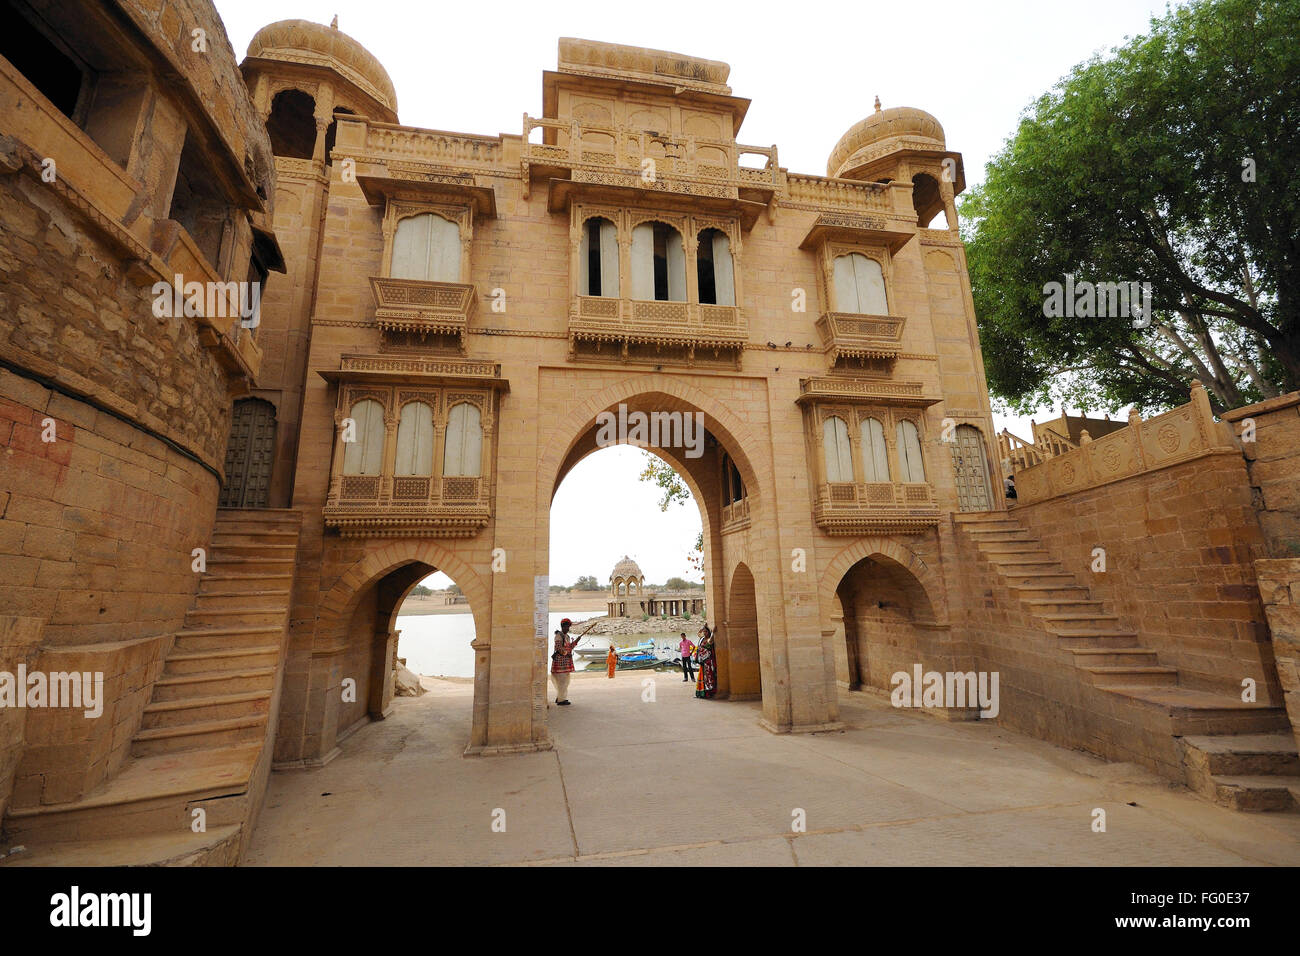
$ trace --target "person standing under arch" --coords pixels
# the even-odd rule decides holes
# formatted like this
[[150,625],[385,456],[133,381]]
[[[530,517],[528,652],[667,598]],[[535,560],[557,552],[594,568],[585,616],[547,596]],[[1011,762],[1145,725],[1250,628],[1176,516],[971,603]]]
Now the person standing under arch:
[[697,646],[697,656],[699,664],[699,675],[696,688],[696,698],[711,699],[716,695],[717,687],[717,669],[716,650],[712,631],[706,623],[700,629],[698,633],[700,640]]
[[555,688],[557,705],[566,706],[570,704],[567,694],[571,676],[575,669],[573,662],[573,651],[580,638],[569,638],[570,619],[566,618],[561,621],[561,629],[554,632],[554,650],[552,656],[551,676]]

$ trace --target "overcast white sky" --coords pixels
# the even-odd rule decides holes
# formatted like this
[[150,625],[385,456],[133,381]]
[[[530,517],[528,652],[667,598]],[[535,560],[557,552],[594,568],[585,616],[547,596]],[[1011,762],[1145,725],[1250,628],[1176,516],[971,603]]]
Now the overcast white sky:
[[[300,18],[327,24],[336,13],[341,27],[382,61],[396,87],[400,122],[427,128],[487,134],[521,133],[522,113],[541,114],[541,72],[555,67],[558,37],[572,36],[668,50],[728,62],[733,93],[753,100],[738,141],[752,145],[778,145],[781,165],[795,171],[824,174],[827,155],[846,129],[872,111],[876,94],[884,106],[910,105],[929,111],[943,123],[949,148],[963,153],[968,184],[982,181],[984,165],[1013,131],[1021,111],[1075,64],[1145,31],[1150,18],[1163,13],[1167,4],[1153,0],[1092,0],[1084,5],[1056,0],[933,0],[927,3],[794,4],[690,2],[573,2],[558,4],[501,0],[492,4],[373,0],[215,0],[240,59],[257,28],[276,20]],[[579,574],[594,574],[604,582],[616,559],[630,551],[650,580],[690,575],[685,554],[700,526],[696,509],[675,507],[668,516],[658,513],[654,488],[637,489],[641,451],[609,448],[575,467],[556,497],[552,514],[552,582],[571,583]],[[1023,421],[995,415],[995,424],[1029,438]]]

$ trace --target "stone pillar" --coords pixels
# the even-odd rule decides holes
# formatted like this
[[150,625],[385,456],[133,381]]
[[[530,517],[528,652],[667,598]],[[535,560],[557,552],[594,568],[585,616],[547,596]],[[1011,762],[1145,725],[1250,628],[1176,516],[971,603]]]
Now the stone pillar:
[[393,709],[394,685],[394,674],[400,630],[377,632],[374,637],[369,700],[369,713],[373,719],[384,719],[391,715]]

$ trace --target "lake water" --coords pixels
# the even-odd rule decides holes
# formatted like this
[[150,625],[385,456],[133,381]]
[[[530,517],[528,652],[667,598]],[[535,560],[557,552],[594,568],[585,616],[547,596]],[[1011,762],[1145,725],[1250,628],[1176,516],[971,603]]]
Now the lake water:
[[[406,659],[408,668],[418,674],[433,676],[473,678],[474,674],[474,651],[470,643],[474,638],[473,614],[467,613],[398,616],[397,627],[401,633],[397,655]],[[553,633],[563,618],[568,617],[574,622],[574,630],[580,631],[579,622],[602,615],[601,611],[583,612],[553,612],[549,613],[548,648]],[[583,639],[579,647],[609,648],[609,638],[593,635]],[[618,643],[636,643],[635,638],[621,638]],[[581,657],[575,659],[576,666],[582,670],[583,664]]]

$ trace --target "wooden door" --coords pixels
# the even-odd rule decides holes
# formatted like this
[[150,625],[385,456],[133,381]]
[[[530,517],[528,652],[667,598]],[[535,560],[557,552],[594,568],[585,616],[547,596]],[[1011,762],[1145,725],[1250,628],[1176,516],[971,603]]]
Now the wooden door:
[[270,402],[255,398],[239,400],[235,403],[230,436],[225,463],[226,481],[220,496],[220,507],[237,508],[266,508],[269,503],[269,492],[275,449],[275,408]]
[[980,512],[992,510],[994,501],[989,482],[987,460],[982,433],[974,426],[962,424],[956,428],[956,441],[952,443],[951,450],[957,493],[959,512]]

